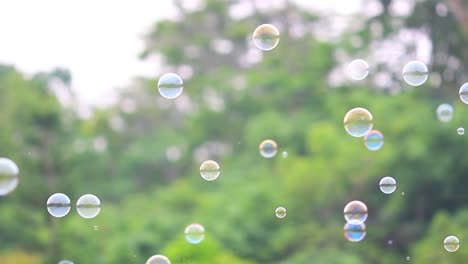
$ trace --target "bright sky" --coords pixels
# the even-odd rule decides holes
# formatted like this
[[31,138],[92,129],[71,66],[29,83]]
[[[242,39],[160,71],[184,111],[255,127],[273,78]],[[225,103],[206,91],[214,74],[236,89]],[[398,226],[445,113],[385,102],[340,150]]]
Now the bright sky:
[[[156,20],[173,16],[175,11],[170,0],[135,0],[131,1],[95,0],[68,1],[63,0],[2,0],[0,7],[0,63],[15,65],[20,71],[31,74],[41,71],[47,71],[59,66],[71,70],[73,80],[72,85],[84,103],[94,105],[112,103],[112,91],[117,87],[122,87],[129,83],[132,77],[139,75],[152,76],[156,75],[158,64],[140,61],[137,56],[143,50],[144,44],[141,37]],[[311,6],[319,6],[343,11],[357,8],[359,0],[330,0],[326,1],[318,0],[312,2]],[[300,2],[310,4],[308,0],[296,0]]]

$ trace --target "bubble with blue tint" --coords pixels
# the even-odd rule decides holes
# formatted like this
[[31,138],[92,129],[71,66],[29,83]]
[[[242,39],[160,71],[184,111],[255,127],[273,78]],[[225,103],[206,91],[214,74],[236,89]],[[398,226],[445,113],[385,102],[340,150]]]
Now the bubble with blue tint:
[[381,149],[384,143],[384,139],[383,135],[380,131],[376,130],[371,130],[370,132],[365,135],[364,140],[365,145],[367,149],[372,151],[376,151]]
[[7,158],[0,158],[0,196],[4,196],[10,193],[15,190],[19,182],[19,169],[15,162]]
[[364,223],[359,224],[355,224],[347,223],[344,226],[344,235],[347,240],[351,242],[359,242],[363,240],[365,238],[366,234],[366,227]]
[[256,28],[253,34],[253,42],[255,46],[261,50],[266,51],[272,50],[273,49],[278,45],[280,38],[280,34],[277,28],[274,26],[270,24],[262,24]]
[[362,80],[366,78],[369,72],[369,66],[367,62],[361,59],[356,59],[349,63],[346,69],[346,72],[349,77],[354,80]]
[[359,224],[363,223],[367,220],[368,214],[367,206],[362,202],[360,201],[356,201],[356,200],[348,203],[345,207],[343,213],[344,211],[344,217],[346,221],[347,222],[351,224]]
[[160,254],[152,256],[146,261],[146,264],[171,264],[170,260],[165,256],[163,255],[158,255]]
[[174,99],[178,97],[182,93],[183,89],[183,83],[182,79],[179,75],[172,73],[167,73],[160,77],[160,78],[157,85],[160,95],[168,99]]
[[277,149],[278,145],[277,144],[274,140],[268,139],[266,139],[260,143],[259,148],[260,154],[265,158],[273,158],[277,153]]
[[205,236],[205,230],[203,226],[199,224],[195,223],[188,225],[184,231],[186,241],[192,244],[198,244],[202,242],[204,240]]
[[208,160],[204,162],[203,162],[200,167],[200,174],[202,178],[208,181],[212,181],[217,179],[219,177],[220,173],[220,167],[218,163],[212,160]]
[[277,209],[276,207],[275,213],[276,217],[281,219],[285,217],[286,217],[287,213],[286,208],[282,207],[278,207]]
[[444,244],[444,248],[449,252],[454,252],[458,250],[460,246],[460,242],[458,238],[455,236],[450,236],[446,237],[443,243]]
[[440,122],[446,123],[451,121],[453,117],[454,113],[454,111],[453,107],[449,104],[444,103],[444,104],[439,105],[437,109],[436,110],[437,117]]
[[463,103],[468,104],[468,83],[464,83],[460,88],[459,90],[459,94],[460,98]]
[[71,209],[71,202],[68,196],[62,193],[55,193],[48,198],[47,203],[46,202],[48,212],[53,216],[58,218],[63,217],[67,215]]
[[90,194],[85,194],[79,198],[76,205],[78,214],[82,217],[88,219],[96,217],[99,213],[101,209],[100,206],[100,202],[99,198],[94,195]]
[[387,176],[387,177],[382,178],[379,183],[380,190],[384,193],[386,194],[390,194],[394,192],[396,190],[397,186],[396,180],[392,177]]
[[465,132],[463,127],[461,127],[457,129],[457,134],[460,135],[464,135]]
[[402,72],[405,82],[413,86],[419,86],[426,82],[426,81],[428,77],[428,70],[427,66],[423,63],[419,61],[409,61],[404,67]]
[[352,109],[347,112],[344,118],[344,125],[346,132],[350,135],[354,137],[363,137],[371,131],[373,124],[373,117],[371,113],[365,108],[358,107]]

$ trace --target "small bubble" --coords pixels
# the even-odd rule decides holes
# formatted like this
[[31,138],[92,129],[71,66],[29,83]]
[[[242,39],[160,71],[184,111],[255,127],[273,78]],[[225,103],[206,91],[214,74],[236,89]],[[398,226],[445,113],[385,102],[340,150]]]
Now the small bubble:
[[278,207],[277,209],[276,207],[275,213],[276,217],[281,219],[285,217],[286,217],[287,213],[286,208],[282,207]]
[[185,237],[187,241],[188,242],[192,244],[198,244],[202,242],[204,240],[205,236],[205,230],[203,226],[199,224],[195,223],[188,225],[184,231]]
[[367,62],[361,59],[356,59],[349,63],[346,69],[346,71],[349,77],[354,80],[362,80],[366,78],[369,72],[369,66]]
[[345,207],[343,211],[344,213],[344,217],[347,222],[353,224],[359,224],[363,223],[367,220],[368,214],[367,207],[363,202],[359,201],[350,201]]
[[459,90],[459,94],[460,98],[463,103],[468,104],[468,83],[464,83],[460,88]]
[[172,73],[167,73],[160,77],[160,78],[157,85],[160,95],[168,99],[174,99],[178,97],[182,93],[183,89],[183,82],[181,78],[181,77],[176,74]]
[[419,86],[421,85],[427,80],[428,76],[428,70],[427,66],[423,63],[419,61],[409,61],[404,67],[402,72],[405,82],[413,86]]
[[288,156],[288,152],[284,151],[282,153],[282,157],[285,158],[289,157]]
[[370,132],[365,135],[364,140],[365,145],[367,149],[372,151],[376,151],[381,149],[384,143],[384,138],[381,132],[377,130],[371,130]]
[[385,177],[380,180],[379,185],[381,191],[386,194],[390,194],[394,192],[396,189],[397,188],[396,181],[394,178],[390,177]]
[[410,261],[411,259],[408,255],[406,258],[407,261]]
[[362,137],[369,133],[372,128],[373,124],[373,117],[371,113],[365,108],[358,107],[352,109],[347,112],[344,118],[344,125],[346,132],[350,135],[354,137]]
[[212,160],[208,160],[204,162],[203,162],[200,167],[200,174],[202,178],[208,181],[212,181],[217,179],[219,177],[220,173],[220,167],[218,163]]
[[96,232],[99,228],[98,226],[94,226],[93,228]]
[[393,240],[388,240],[387,244],[388,242],[388,245],[393,245]]
[[19,169],[15,162],[7,158],[0,158],[0,196],[4,196],[10,193],[14,190],[15,190],[18,184],[19,180],[18,173],[19,175]]
[[454,111],[453,107],[449,104],[444,103],[444,104],[439,105],[436,111],[437,117],[439,121],[444,123],[449,122],[451,121],[453,117]]
[[100,206],[100,202],[99,198],[94,195],[90,194],[85,194],[79,198],[76,205],[78,214],[82,217],[85,218],[92,218],[96,217],[99,213],[101,209]]
[[401,195],[404,196],[405,194],[405,192],[402,192]]
[[278,45],[280,38],[280,34],[277,28],[274,26],[270,24],[262,24],[256,28],[253,34],[253,41],[255,46],[261,50],[266,51],[272,50],[273,49]]
[[59,264],[74,264],[72,261],[68,260],[62,260],[57,263]]
[[444,248],[449,252],[454,252],[458,250],[460,246],[459,243],[460,242],[458,238],[455,236],[449,236],[445,238],[444,243]]
[[353,224],[347,223],[344,226],[344,235],[347,240],[353,242],[359,242],[363,240],[365,238],[366,234],[366,227],[364,223],[357,224]]
[[272,158],[276,155],[277,151],[277,143],[273,140],[269,139],[265,139],[267,140],[262,141],[259,146],[260,154],[265,158]]
[[457,129],[457,134],[460,135],[464,135],[464,129],[465,128],[461,127]]
[[171,264],[170,260],[165,256],[161,255],[153,255],[155,256],[151,256],[146,262],[146,264]]
[[67,215],[71,209],[71,205],[70,202],[71,202],[68,196],[62,193],[55,193],[49,197],[46,203],[48,212],[53,216],[58,218],[63,217]]

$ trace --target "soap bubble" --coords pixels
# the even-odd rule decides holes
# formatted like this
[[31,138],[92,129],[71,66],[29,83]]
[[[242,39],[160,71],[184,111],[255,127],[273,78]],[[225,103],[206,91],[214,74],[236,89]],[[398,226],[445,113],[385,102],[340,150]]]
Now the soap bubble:
[[172,73],[167,73],[160,77],[160,78],[157,85],[160,95],[168,99],[172,99],[176,98],[182,93],[183,89],[183,82],[181,78],[181,77],[176,74]]
[[457,129],[457,134],[460,135],[464,135],[464,129],[465,128],[461,127]]
[[366,78],[369,72],[369,66],[367,62],[361,59],[356,59],[349,63],[346,69],[346,71],[349,77],[355,80],[362,80]]
[[282,207],[278,207],[277,209],[276,207],[275,213],[276,217],[281,219],[285,217],[286,217],[287,213],[286,208]]
[[94,226],[93,228],[96,232],[99,228],[98,226]]
[[71,208],[70,200],[68,196],[62,193],[55,193],[49,197],[46,204],[47,204],[47,209],[49,213],[53,216],[58,218],[63,217],[68,214]]
[[275,26],[268,24],[262,24],[256,28],[253,34],[253,41],[255,46],[261,50],[266,51],[272,50],[273,49],[278,45],[280,38],[280,34],[278,30]]
[[421,85],[427,80],[428,76],[428,70],[427,66],[423,63],[419,61],[410,61],[404,66],[403,71],[402,70],[404,80],[410,85],[415,86],[419,86]]
[[381,149],[384,143],[384,139],[383,135],[380,131],[376,130],[371,130],[370,132],[365,135],[364,140],[365,145],[367,149],[372,151],[376,151]]
[[344,226],[344,235],[347,240],[353,242],[359,242],[363,240],[365,238],[366,234],[366,228],[364,223],[359,224],[355,224],[347,223]]
[[260,154],[265,158],[272,158],[276,155],[277,151],[277,143],[274,141],[270,139],[265,139],[267,140],[262,141],[259,146]]
[[468,83],[464,83],[460,88],[459,90],[459,94],[460,98],[463,103],[468,104]]
[[199,224],[195,223],[188,225],[184,231],[185,237],[188,242],[192,244],[198,244],[202,242],[204,240],[205,236],[205,230],[203,226]]
[[351,224],[359,224],[363,223],[367,220],[368,214],[367,207],[363,202],[359,201],[351,201],[345,206],[344,211],[344,217],[347,222]]
[[155,255],[151,257],[146,261],[146,264],[171,264],[170,260],[166,257],[162,255]]
[[443,123],[449,122],[451,121],[453,117],[454,111],[453,107],[449,104],[442,104],[440,105],[439,105],[436,111],[437,117],[440,122],[445,122]]
[[87,219],[96,217],[99,213],[101,209],[100,206],[100,202],[99,198],[94,195],[90,194],[85,194],[78,199],[76,206],[77,206],[77,210],[80,216]]
[[61,260],[61,261],[57,263],[59,264],[75,264],[71,261],[67,260]]
[[460,246],[459,243],[459,239],[455,236],[449,236],[445,238],[444,243],[444,248],[449,252],[454,252],[458,250]]
[[282,157],[285,158],[289,157],[288,156],[288,152],[284,151],[282,153]]
[[202,178],[208,181],[212,181],[217,179],[219,177],[220,173],[220,167],[218,163],[212,160],[208,160],[204,162],[203,162],[200,167],[200,174]]
[[10,193],[14,190],[15,190],[18,184],[19,180],[18,176],[19,172],[19,168],[17,167],[16,163],[11,160],[7,158],[0,158],[0,196],[4,196]]
[[386,194],[390,194],[394,192],[396,189],[397,188],[396,181],[394,178],[390,177],[385,177],[380,180],[379,185],[381,191]]
[[346,132],[350,135],[354,137],[362,137],[366,135],[372,129],[373,123],[373,117],[371,113],[365,108],[358,107],[352,109],[347,112],[344,118],[344,125]]

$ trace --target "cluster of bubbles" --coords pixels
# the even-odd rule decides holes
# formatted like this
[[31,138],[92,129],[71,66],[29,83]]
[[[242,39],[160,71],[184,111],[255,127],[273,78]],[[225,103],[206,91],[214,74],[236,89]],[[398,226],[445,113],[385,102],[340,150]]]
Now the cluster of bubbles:
[[[49,197],[46,204],[49,214],[55,217],[60,218],[66,216],[70,212],[71,208],[71,202],[70,198],[66,195],[62,193],[55,193]],[[79,198],[76,204],[77,211],[80,216],[88,219],[96,217],[99,213],[101,209],[100,206],[100,202],[99,198],[92,194],[85,194]]]

